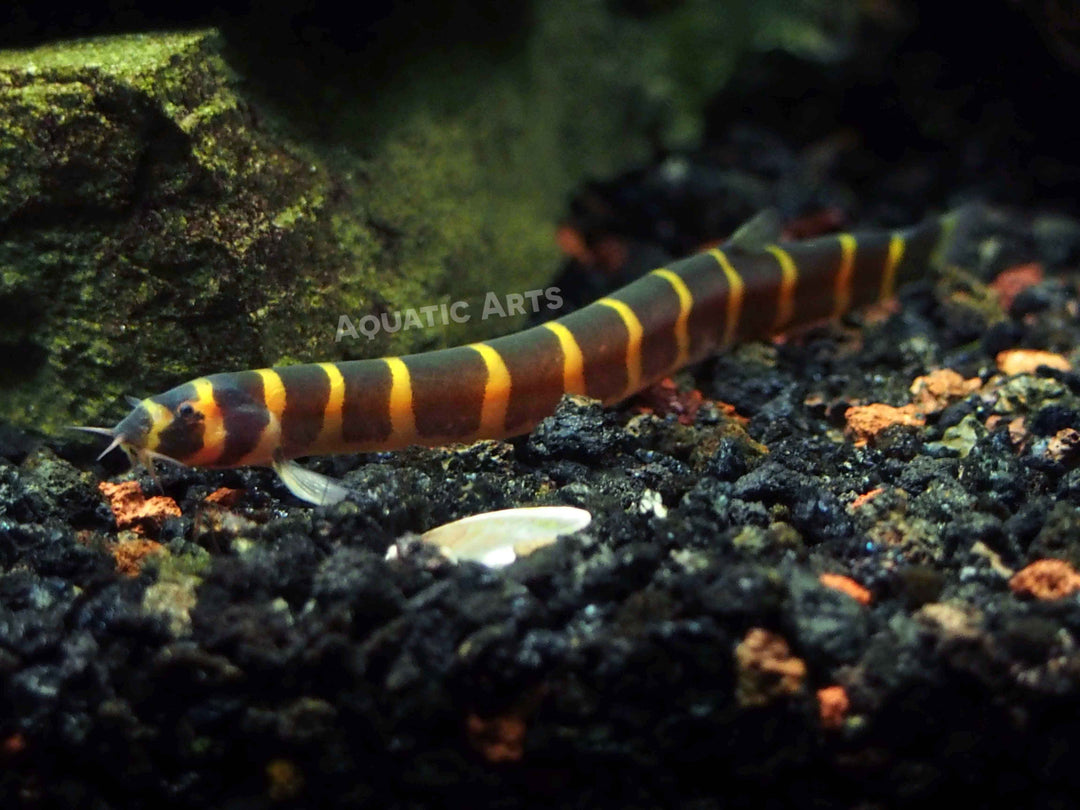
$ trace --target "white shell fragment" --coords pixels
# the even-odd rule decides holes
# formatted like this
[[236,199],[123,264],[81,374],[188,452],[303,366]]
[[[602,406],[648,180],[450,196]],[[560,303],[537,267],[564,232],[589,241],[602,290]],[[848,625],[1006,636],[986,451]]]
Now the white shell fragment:
[[475,561],[490,567],[502,567],[510,564],[519,556],[525,556],[540,548],[551,544],[560,536],[574,532],[591,523],[591,513],[579,508],[564,506],[514,508],[479,514],[448,523],[430,530],[421,535],[422,541],[436,545],[445,556],[454,561]]

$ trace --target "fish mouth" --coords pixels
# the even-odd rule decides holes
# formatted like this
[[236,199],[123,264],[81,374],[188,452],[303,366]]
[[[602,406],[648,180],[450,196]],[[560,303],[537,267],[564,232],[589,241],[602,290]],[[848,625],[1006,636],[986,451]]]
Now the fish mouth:
[[176,465],[184,466],[181,462],[171,457],[136,445],[124,434],[113,428],[109,428],[93,426],[77,426],[71,425],[66,428],[105,436],[113,440],[98,456],[96,460],[100,460],[113,450],[117,448],[121,449],[127,456],[132,465],[138,464],[153,472],[153,461],[157,460]]
[[65,429],[76,430],[91,433],[98,435],[103,435],[112,439],[112,441],[105,450],[100,453],[96,460],[100,460],[114,449],[118,447],[122,449],[131,458],[132,453],[135,449],[129,440],[122,434],[118,433],[116,429],[92,426],[80,426],[70,425]]

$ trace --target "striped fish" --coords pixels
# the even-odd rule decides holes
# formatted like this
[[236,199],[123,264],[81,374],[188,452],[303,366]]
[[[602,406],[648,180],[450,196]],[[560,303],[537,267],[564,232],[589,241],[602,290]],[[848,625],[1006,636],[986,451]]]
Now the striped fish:
[[116,447],[152,469],[153,458],[206,467],[272,465],[293,495],[316,504],[335,503],[348,493],[339,483],[290,461],[299,456],[390,450],[406,447],[503,438],[526,433],[554,411],[563,394],[580,394],[613,404],[687,365],[741,341],[759,339],[893,297],[898,284],[925,276],[945,255],[959,212],[900,231],[834,235],[780,244],[776,216],[760,215],[745,225],[727,243],[656,270],[588,306],[556,320],[514,334],[464,346],[399,357],[300,365],[207,375],[143,400],[114,428],[82,428],[113,438],[103,455]]

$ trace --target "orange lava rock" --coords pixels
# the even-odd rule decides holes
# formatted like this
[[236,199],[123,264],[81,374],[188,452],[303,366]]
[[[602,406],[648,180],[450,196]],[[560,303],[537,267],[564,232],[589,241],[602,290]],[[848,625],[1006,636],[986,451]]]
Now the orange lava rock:
[[558,246],[564,254],[586,264],[592,261],[591,253],[584,237],[575,227],[563,224],[556,230],[556,241]]
[[852,509],[856,509],[864,505],[885,491],[883,487],[878,487],[856,497],[851,506]]
[[1033,262],[1012,267],[1003,271],[988,285],[997,295],[1000,304],[1003,310],[1009,310],[1015,297],[1025,289],[1042,281],[1044,276],[1043,269],[1040,263]]
[[1042,600],[1055,600],[1069,595],[1080,589],[1080,576],[1068,562],[1059,559],[1047,558],[1033,562],[1015,574],[1009,581],[1010,588],[1016,595],[1033,597]]
[[524,718],[514,714],[489,718],[483,718],[475,714],[470,714],[466,719],[466,731],[471,744],[491,763],[517,761],[521,759],[524,749],[523,743],[526,729]]
[[778,698],[795,694],[801,690],[807,673],[806,665],[803,660],[792,655],[786,641],[780,636],[762,628],[751,628],[736,648],[735,654],[738,671],[736,698],[741,706],[763,706]]
[[615,236],[605,235],[590,241],[580,230],[569,224],[564,224],[557,229],[555,241],[564,254],[576,260],[591,270],[610,275],[616,274],[626,262],[629,250],[624,240]]
[[164,496],[155,496],[147,499],[137,481],[131,481],[115,484],[102,481],[99,485],[99,489],[108,501],[119,529],[131,529],[143,535],[155,535],[167,517],[179,517],[182,513],[174,500]]
[[1028,435],[1024,418],[1021,416],[1017,416],[1008,423],[1008,430],[1010,441],[1013,445],[1020,445],[1026,439]]
[[225,507],[230,507],[235,505],[243,493],[243,490],[222,487],[207,495],[204,500],[205,503],[214,504]]
[[852,406],[845,411],[848,432],[855,437],[855,445],[864,446],[880,432],[891,425],[897,424],[921,427],[925,421],[918,416],[914,406],[896,407],[879,403],[860,406]]
[[0,744],[0,751],[6,756],[14,756],[21,753],[26,749],[27,745],[25,737],[20,732],[15,732],[3,740],[2,744]]
[[692,425],[703,401],[702,393],[696,389],[686,392],[680,392],[672,379],[666,378],[639,393],[638,399],[643,410],[662,416],[673,414],[681,425]]
[[267,791],[269,798],[276,802],[283,802],[295,799],[301,794],[304,786],[304,776],[298,765],[287,759],[279,758],[271,761],[266,765]]
[[1007,375],[1028,374],[1034,374],[1039,366],[1045,366],[1062,371],[1071,371],[1071,365],[1067,359],[1058,354],[1046,351],[1025,349],[1017,349],[1000,352],[996,357],[996,362],[1000,371]]
[[826,587],[840,591],[850,596],[863,605],[868,605],[872,599],[872,595],[870,591],[849,577],[843,575],[830,573],[824,573],[819,576],[819,582]]
[[1061,462],[1074,458],[1080,448],[1080,432],[1072,428],[1064,428],[1059,431],[1048,441],[1045,455],[1050,461]]
[[817,697],[819,705],[821,724],[823,728],[834,730],[842,728],[845,719],[850,708],[850,701],[843,687],[839,685],[835,685],[823,688],[817,691]]
[[720,411],[728,418],[733,420],[745,426],[750,423],[749,417],[745,417],[739,414],[735,406],[731,404],[717,400],[714,400],[715,404]]
[[134,539],[121,541],[112,546],[111,550],[116,561],[116,571],[125,576],[136,576],[140,572],[147,557],[163,553],[163,546],[155,541],[144,539]]
[[1007,424],[1007,428],[1010,442],[1015,446],[1019,447],[1028,438],[1028,434],[1023,416],[1015,416],[1006,423],[1007,416],[998,414],[991,414],[984,423],[985,426],[988,431],[993,431],[1002,424]]
[[924,376],[916,377],[909,390],[915,398],[915,404],[921,413],[937,413],[954,402],[961,400],[981,387],[982,381],[977,378],[967,379],[952,369],[939,369]]

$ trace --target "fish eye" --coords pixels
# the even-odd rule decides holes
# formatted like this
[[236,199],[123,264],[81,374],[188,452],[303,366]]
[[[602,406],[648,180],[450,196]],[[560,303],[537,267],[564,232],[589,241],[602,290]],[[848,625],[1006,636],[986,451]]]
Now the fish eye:
[[195,407],[189,402],[184,402],[177,408],[177,414],[182,418],[191,418],[195,413]]

